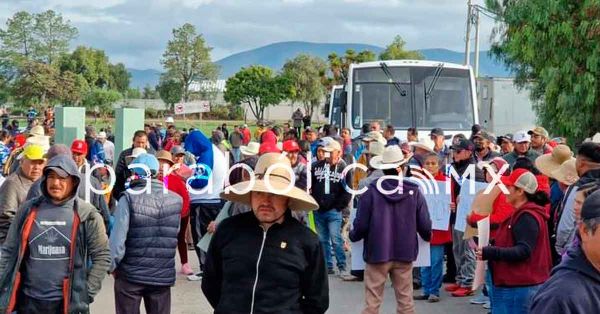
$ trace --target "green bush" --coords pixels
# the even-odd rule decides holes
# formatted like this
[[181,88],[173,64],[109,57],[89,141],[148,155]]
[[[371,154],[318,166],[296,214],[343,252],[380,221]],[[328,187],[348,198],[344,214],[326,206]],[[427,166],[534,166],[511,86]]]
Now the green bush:
[[222,106],[218,105],[220,106],[211,106],[211,111],[207,113],[203,116],[207,119],[222,120],[228,120],[229,118],[230,111],[229,110],[226,106]]
[[153,108],[146,108],[145,111],[145,118],[148,119],[154,119],[158,117],[158,110],[157,110]]

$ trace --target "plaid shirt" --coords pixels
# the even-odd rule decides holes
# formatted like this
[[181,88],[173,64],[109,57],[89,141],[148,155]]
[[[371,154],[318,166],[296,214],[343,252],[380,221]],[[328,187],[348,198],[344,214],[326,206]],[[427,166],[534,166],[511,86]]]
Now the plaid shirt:
[[1,143],[0,144],[0,172],[2,172],[2,169],[3,167],[10,155],[11,151],[5,144]]

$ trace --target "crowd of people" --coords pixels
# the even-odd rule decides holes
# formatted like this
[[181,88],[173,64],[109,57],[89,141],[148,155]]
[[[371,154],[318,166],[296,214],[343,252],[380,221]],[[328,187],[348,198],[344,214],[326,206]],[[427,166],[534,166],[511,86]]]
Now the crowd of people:
[[[3,178],[0,188],[0,311],[24,313],[87,313],[107,274],[114,276],[115,313],[139,313],[142,299],[147,313],[171,313],[171,287],[176,283],[176,268],[191,281],[202,281],[201,289],[216,313],[325,313],[329,307],[329,280],[364,281],[365,291],[364,313],[379,313],[387,277],[391,278],[399,313],[415,313],[415,302],[442,302],[441,289],[458,298],[472,296],[471,303],[480,304],[493,313],[595,313],[600,307],[600,134],[579,144],[575,155],[564,138],[552,138],[542,126],[497,137],[475,124],[469,136],[458,134],[451,136],[440,127],[424,132],[410,127],[405,138],[397,138],[396,127],[375,121],[363,125],[360,134],[352,139],[352,131],[328,124],[317,129],[303,124],[305,116],[297,109],[291,121],[278,125],[260,121],[253,135],[248,125],[220,125],[208,135],[197,129],[179,129],[171,117],[162,124],[148,124],[133,134],[130,147],[115,156],[114,135],[109,128],[86,127],[85,137],[67,144],[55,144],[48,128],[34,125],[17,134],[7,128],[0,131],[0,162]],[[486,214],[474,205],[465,220],[469,228],[476,228],[482,219],[490,220],[490,245],[478,247],[478,237],[456,228],[463,184],[469,179],[494,185]],[[426,177],[450,185],[449,223],[446,230],[433,229],[427,195],[414,180]],[[430,243],[429,266],[414,268],[421,240]],[[362,243],[364,269],[351,269],[349,260],[357,243]],[[473,289],[477,261],[487,261],[484,288]],[[192,245],[200,266],[193,270],[187,254]],[[182,265],[175,265],[177,251]]]

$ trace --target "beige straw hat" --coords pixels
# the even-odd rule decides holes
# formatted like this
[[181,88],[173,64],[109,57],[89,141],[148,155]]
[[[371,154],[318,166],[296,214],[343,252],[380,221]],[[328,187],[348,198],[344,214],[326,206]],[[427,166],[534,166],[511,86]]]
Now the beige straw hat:
[[421,148],[428,151],[432,153],[436,153],[434,149],[435,145],[435,143],[429,138],[421,138],[417,141],[419,142],[409,142],[409,145],[412,147],[416,147]]
[[553,178],[552,173],[556,170],[565,162],[574,159],[573,154],[569,146],[565,145],[557,145],[554,149],[551,154],[546,154],[539,157],[535,160],[535,165],[541,173],[549,177]]
[[376,156],[370,159],[370,165],[372,168],[384,170],[397,168],[405,163],[409,160],[404,155],[400,147],[396,145],[392,145],[385,148],[384,153],[380,156]]
[[569,186],[575,184],[579,179],[576,168],[576,159],[572,159],[565,162],[552,172],[552,178],[556,179],[559,182]]
[[241,146],[240,149],[241,153],[246,156],[253,156],[258,154],[259,152],[260,144],[256,142],[249,142],[247,146]]
[[282,154],[274,153],[266,153],[259,158],[255,168],[255,175],[254,180],[245,181],[225,188],[224,192],[220,194],[221,198],[234,202],[251,205],[250,192],[261,192],[287,196],[289,199],[288,207],[292,210],[299,211],[306,210],[304,211],[316,210],[318,205],[314,198],[305,191],[294,186],[292,182],[292,177],[294,174],[289,159]]

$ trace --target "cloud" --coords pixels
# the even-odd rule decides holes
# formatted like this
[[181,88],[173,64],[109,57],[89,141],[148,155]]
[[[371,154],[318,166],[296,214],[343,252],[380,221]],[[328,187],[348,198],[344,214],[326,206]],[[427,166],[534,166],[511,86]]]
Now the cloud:
[[[281,41],[296,41],[361,43],[385,46],[398,34],[406,40],[408,49],[435,48],[445,48],[462,51],[465,43],[466,4],[462,1],[452,0],[280,0],[101,0],[9,0],[0,2],[0,27],[4,26],[5,20],[20,9],[35,12],[47,9],[55,9],[69,19],[79,30],[79,36],[74,45],[86,45],[106,50],[112,61],[124,62],[128,67],[143,68],[160,68],[160,58],[173,29],[188,22],[193,24],[213,48],[212,57],[216,60],[234,53]],[[494,21],[483,19],[480,42],[482,49],[489,47],[488,37]]]

